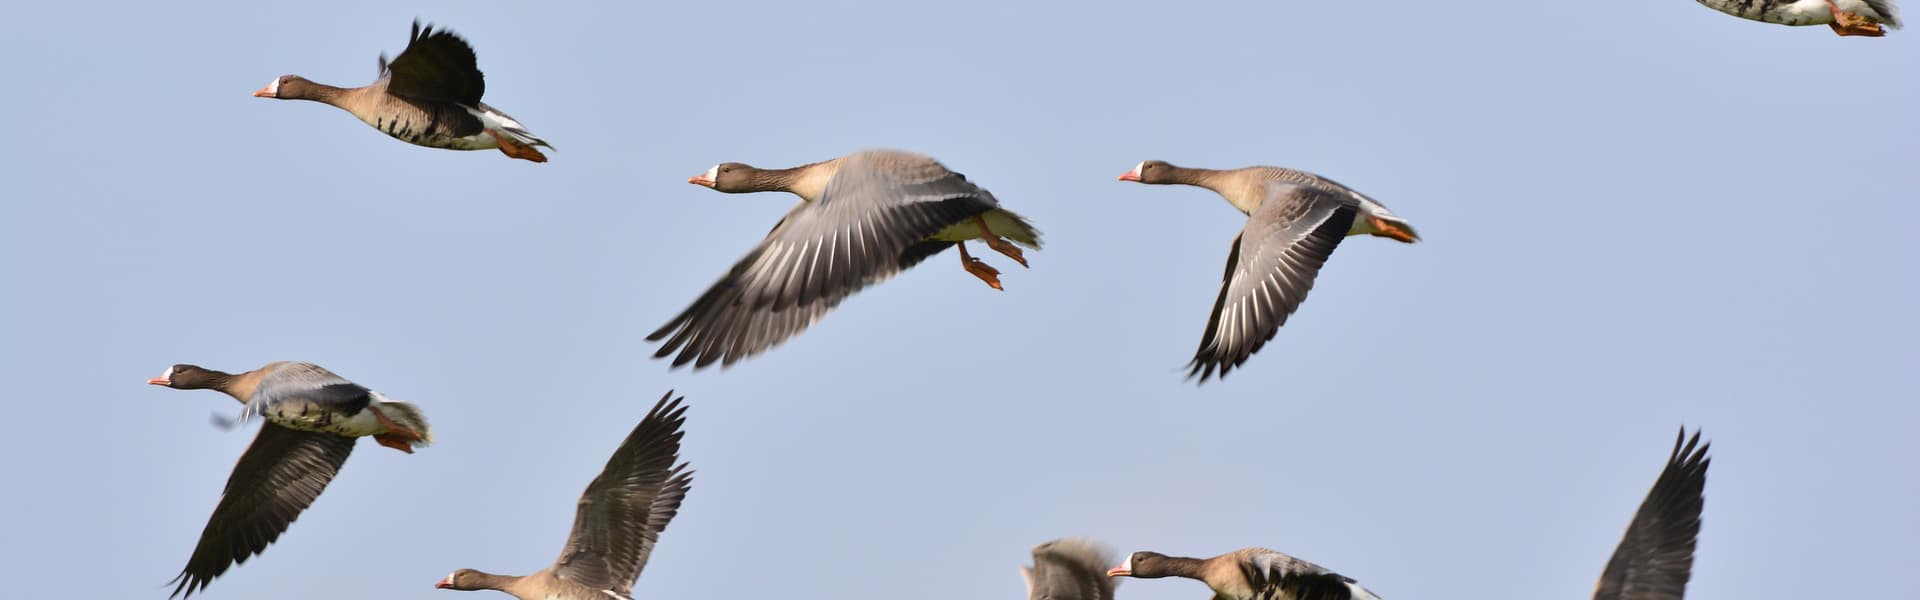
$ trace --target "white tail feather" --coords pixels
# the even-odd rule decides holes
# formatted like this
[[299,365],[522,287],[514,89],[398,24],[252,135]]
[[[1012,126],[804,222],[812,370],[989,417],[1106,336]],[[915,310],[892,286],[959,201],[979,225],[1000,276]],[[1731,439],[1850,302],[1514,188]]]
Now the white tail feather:
[[418,407],[410,403],[393,401],[379,401],[377,407],[381,413],[394,422],[419,434],[421,439],[414,445],[421,446],[429,445],[433,439],[431,430],[423,414]]

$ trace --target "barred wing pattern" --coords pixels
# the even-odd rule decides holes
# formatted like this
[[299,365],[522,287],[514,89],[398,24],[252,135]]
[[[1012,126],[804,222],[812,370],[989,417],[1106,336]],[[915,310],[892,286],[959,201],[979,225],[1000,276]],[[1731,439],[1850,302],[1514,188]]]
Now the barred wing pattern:
[[1250,218],[1231,248],[1221,288],[1198,349],[1189,365],[1189,377],[1198,376],[1202,384],[1217,373],[1222,378],[1264,346],[1305,299],[1322,265],[1345,237],[1357,213],[1357,208],[1323,187],[1276,182],[1265,182],[1266,198]]
[[672,366],[693,363],[697,370],[719,361],[724,366],[766,350],[799,333],[852,294],[891,277],[942,247],[926,246],[928,236],[997,207],[994,196],[928,157],[895,151],[867,151],[845,157],[818,200],[797,205],[763,241],[689,307],[646,339],[665,342],[655,355],[658,359],[677,353]]

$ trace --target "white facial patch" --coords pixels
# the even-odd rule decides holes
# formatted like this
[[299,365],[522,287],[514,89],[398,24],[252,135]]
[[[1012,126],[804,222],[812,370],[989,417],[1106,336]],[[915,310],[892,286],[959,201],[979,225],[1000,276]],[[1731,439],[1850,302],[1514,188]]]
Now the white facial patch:
[[454,585],[455,577],[457,571],[451,572],[449,574],[442,583],[444,585],[450,586]]
[[703,176],[704,179],[710,182],[717,182],[717,180],[719,165],[716,165],[710,168]]
[[273,80],[272,80],[267,88],[270,95],[277,96],[279,87],[282,79],[277,77]]
[[[1127,571],[1132,571],[1132,561],[1133,555],[1129,553],[1127,557],[1123,563],[1120,568]],[[1136,175],[1139,169],[1136,167]]]
[[[1141,176],[1145,161],[1140,162],[1129,172],[1129,176],[1137,179]],[[1130,557],[1129,558],[1129,565],[1130,563]]]
[[170,380],[174,370],[173,366],[168,366],[158,378],[164,380]]

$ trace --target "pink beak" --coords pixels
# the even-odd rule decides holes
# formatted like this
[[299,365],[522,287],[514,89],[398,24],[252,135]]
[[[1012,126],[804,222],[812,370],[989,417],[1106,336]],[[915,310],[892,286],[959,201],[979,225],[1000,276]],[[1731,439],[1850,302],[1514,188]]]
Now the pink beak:
[[153,385],[170,386],[170,379],[155,377],[157,378],[152,378],[146,383]]
[[[1106,575],[1110,577],[1123,576],[1131,576],[1131,570],[1123,566],[1117,566],[1107,571]],[[1122,176],[1123,180],[1126,179],[1126,176]]]
[[712,187],[715,185],[715,181],[706,177],[705,173],[691,177],[686,181],[691,184],[701,185],[707,187]]
[[1140,179],[1137,171],[1130,171],[1117,177],[1119,181],[1139,181]]
[[271,86],[266,86],[252,93],[252,97],[275,98],[278,97],[271,88]]

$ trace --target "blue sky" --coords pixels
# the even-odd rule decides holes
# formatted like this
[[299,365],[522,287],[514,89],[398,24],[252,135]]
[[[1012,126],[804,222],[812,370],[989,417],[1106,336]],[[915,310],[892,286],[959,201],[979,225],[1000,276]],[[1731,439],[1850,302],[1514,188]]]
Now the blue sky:
[[[25,3],[0,24],[0,55],[8,75],[7,214],[0,222],[0,378],[10,383],[12,434],[1,438],[0,552],[18,592],[160,599],[187,556],[250,432],[213,430],[206,415],[238,409],[219,394],[153,389],[142,382],[177,361],[239,371],[280,359],[311,360],[428,412],[441,442],[410,457],[365,442],[324,496],[265,554],[212,583],[206,598],[448,598],[430,585],[458,566],[521,574],[549,565],[567,534],[575,498],[625,433],[668,387],[690,398],[685,455],[698,471],[693,490],[634,590],[637,598],[707,597],[773,589],[793,598],[1018,598],[1029,547],[1057,536],[1088,535],[1117,547],[1202,556],[1254,544],[1284,550],[1350,575],[1389,599],[1585,597],[1682,424],[1704,427],[1715,451],[1691,598],[1772,598],[1816,570],[1822,592],[1837,598],[1908,590],[1920,479],[1914,475],[1915,249],[1916,31],[1870,40],[1742,21],[1681,0],[1594,4],[997,2],[932,5],[875,2],[522,5],[339,3]],[[947,254],[851,299],[800,338],[728,371],[669,371],[644,340],[760,238],[794,200],[716,194],[683,181],[720,160],[789,167],[872,146],[930,153],[1032,219],[1048,242],[1022,270],[997,257],[1007,292],[987,290]],[[1182,381],[1241,216],[1207,191],[1115,183],[1117,174],[1150,157],[1210,168],[1274,164],[1314,170],[1378,198],[1421,229],[1422,245],[1353,238],[1336,252],[1298,316],[1240,372],[1200,388]],[[345,86],[371,81],[379,52],[398,53],[416,15],[473,41],[489,81],[486,99],[559,147],[547,165],[402,145],[323,105],[254,99],[247,94],[286,72]],[[1128,600],[1200,598],[1195,582],[1128,581]]]

